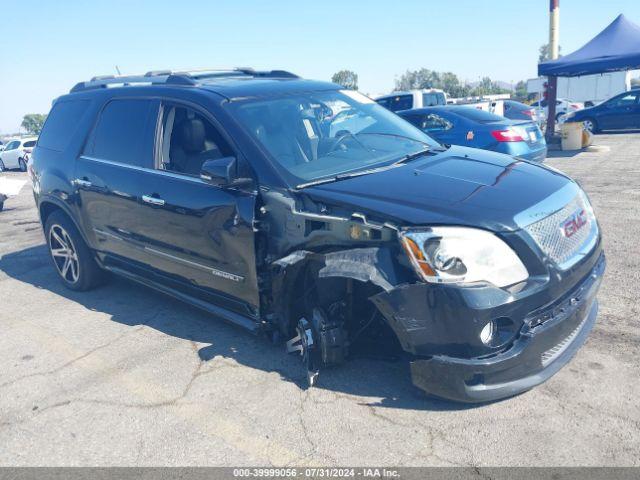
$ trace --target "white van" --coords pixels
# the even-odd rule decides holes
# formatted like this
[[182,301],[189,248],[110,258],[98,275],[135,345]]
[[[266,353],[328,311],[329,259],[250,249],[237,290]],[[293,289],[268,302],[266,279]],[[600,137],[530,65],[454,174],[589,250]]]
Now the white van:
[[416,108],[443,105],[447,105],[447,95],[443,90],[437,89],[418,89],[420,90],[400,91],[391,94],[382,96],[375,99],[377,103],[394,112]]

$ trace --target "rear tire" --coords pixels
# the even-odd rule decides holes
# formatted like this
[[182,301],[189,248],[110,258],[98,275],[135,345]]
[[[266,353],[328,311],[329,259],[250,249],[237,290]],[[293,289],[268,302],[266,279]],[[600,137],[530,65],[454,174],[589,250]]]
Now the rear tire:
[[23,158],[19,158],[18,162],[19,166],[19,170],[22,172],[26,172],[27,170],[27,165],[24,159]]
[[93,255],[76,227],[66,214],[59,210],[52,213],[47,219],[45,226],[45,234],[51,259],[62,282],[68,289],[79,291],[86,291],[94,288],[102,283],[104,279],[104,273],[97,264]]

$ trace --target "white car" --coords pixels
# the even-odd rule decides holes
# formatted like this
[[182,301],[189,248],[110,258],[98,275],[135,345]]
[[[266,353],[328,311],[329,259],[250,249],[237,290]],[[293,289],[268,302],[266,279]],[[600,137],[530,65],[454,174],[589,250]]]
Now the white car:
[[377,103],[394,112],[416,108],[443,105],[447,105],[447,96],[445,92],[439,89],[425,89],[421,90],[399,91],[391,94],[374,98]]
[[[559,121],[562,116],[568,113],[574,112],[580,110],[584,109],[584,104],[580,102],[575,102],[565,99],[558,98],[556,101],[556,113],[555,115],[556,121]],[[548,101],[544,99],[533,103],[531,106],[537,109],[543,109],[546,118],[549,118],[548,105]]]
[[27,171],[27,161],[26,156],[30,154],[37,141],[37,137],[26,137],[28,138],[15,139],[9,140],[4,149],[0,154],[0,172],[4,169],[18,169],[22,171]]

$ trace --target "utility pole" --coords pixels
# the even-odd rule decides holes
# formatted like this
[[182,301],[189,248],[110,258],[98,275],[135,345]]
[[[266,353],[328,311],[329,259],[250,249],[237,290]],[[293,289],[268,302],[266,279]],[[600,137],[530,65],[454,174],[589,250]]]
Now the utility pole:
[[[560,0],[549,0],[549,43],[548,48],[550,60],[557,60],[559,53],[559,4]],[[549,143],[555,133],[556,113],[557,85],[557,76],[549,76],[547,84],[547,94],[548,112],[546,138]]]
[[559,0],[550,0],[549,35],[549,55],[551,60],[557,60],[559,53],[559,14],[560,16],[559,7]]

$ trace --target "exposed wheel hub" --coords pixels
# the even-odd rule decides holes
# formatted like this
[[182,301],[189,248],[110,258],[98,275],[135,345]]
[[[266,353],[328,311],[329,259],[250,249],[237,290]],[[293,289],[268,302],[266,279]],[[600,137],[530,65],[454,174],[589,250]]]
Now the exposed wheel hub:
[[[347,343],[347,335],[343,328],[344,320],[341,315],[331,321],[323,309],[314,307],[310,314],[311,322],[304,317],[300,319],[296,327],[296,336],[287,342],[287,352],[292,353],[299,352],[306,367],[309,386],[315,386],[320,367],[341,364],[346,357]],[[329,309],[335,313],[335,307]]]

